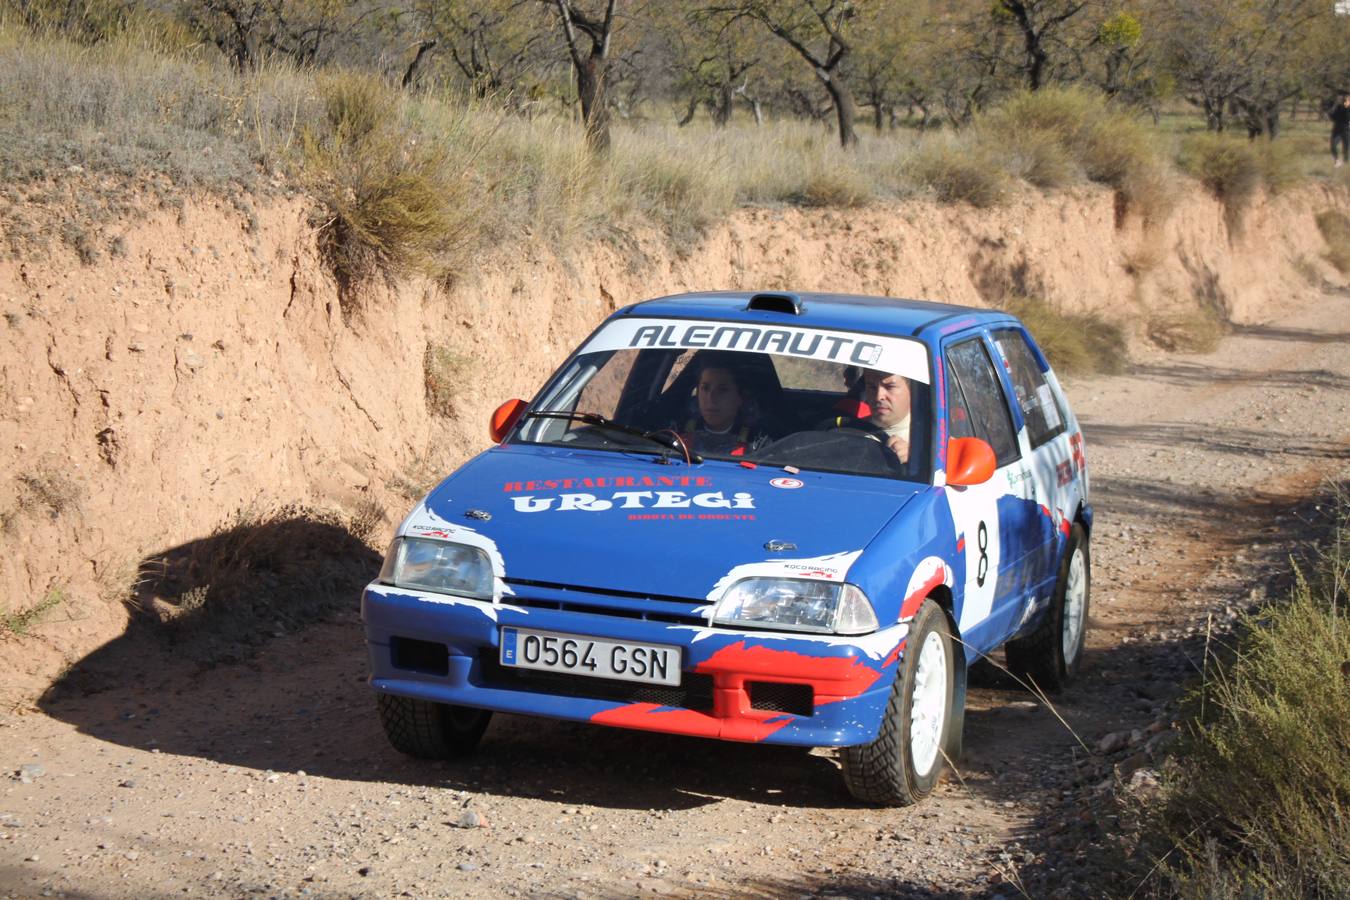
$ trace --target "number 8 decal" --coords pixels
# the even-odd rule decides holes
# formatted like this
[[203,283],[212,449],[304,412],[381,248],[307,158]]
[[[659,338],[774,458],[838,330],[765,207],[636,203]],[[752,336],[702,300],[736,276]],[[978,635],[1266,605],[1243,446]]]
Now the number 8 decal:
[[980,554],[977,565],[977,586],[982,587],[986,580],[988,572],[988,537],[986,524],[982,519],[977,526],[977,544]]

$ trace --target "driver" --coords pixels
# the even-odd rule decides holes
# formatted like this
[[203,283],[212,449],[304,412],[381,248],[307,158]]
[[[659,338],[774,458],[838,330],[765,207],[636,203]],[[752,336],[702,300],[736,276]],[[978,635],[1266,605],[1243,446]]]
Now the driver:
[[705,454],[739,456],[764,444],[765,436],[752,426],[755,413],[753,400],[745,389],[734,367],[727,361],[714,357],[703,364],[700,370],[695,394],[698,414],[681,429],[681,436],[693,451]]
[[863,375],[863,400],[872,410],[867,421],[878,431],[877,438],[884,441],[887,447],[903,462],[908,462],[911,415],[910,382],[902,376],[868,369]]

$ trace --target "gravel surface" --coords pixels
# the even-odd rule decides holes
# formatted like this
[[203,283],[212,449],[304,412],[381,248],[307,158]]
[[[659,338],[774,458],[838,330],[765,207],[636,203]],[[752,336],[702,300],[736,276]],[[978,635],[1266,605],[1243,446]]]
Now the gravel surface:
[[1317,487],[1350,467],[1350,297],[1332,294],[1283,316],[1278,324],[1240,329],[1212,355],[1150,357],[1124,376],[1074,380],[1067,387],[1085,428],[1097,511],[1091,628],[1081,681],[1048,706],[983,665],[975,671],[960,771],[917,809],[872,809],[848,799],[831,753],[711,742],[507,716],[496,717],[476,757],[452,763],[414,762],[390,749],[378,727],[356,615],[272,639],[251,662],[202,670],[169,651],[143,659],[113,679],[90,658],[75,665],[105,672],[0,720],[0,895],[125,897],[212,896],[626,896],[638,893],[727,896],[1093,896],[1118,889],[1100,867],[1121,828],[1116,797],[1150,792],[1172,732],[1173,701],[1203,657],[1204,644],[1242,609],[1280,588],[1289,550],[1315,526]]

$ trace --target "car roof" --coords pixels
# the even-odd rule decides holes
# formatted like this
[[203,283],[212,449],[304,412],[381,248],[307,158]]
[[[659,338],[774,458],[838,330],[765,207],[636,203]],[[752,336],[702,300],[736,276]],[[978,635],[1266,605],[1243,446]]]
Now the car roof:
[[615,317],[631,316],[673,318],[697,318],[804,326],[906,337],[934,338],[955,326],[962,331],[968,325],[1004,323],[1016,320],[1006,312],[920,300],[848,294],[780,292],[698,292],[666,296],[637,303],[617,311]]

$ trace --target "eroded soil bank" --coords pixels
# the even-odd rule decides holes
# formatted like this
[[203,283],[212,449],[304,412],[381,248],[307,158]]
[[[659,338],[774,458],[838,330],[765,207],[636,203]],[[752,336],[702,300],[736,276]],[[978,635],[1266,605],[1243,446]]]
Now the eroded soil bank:
[[[425,283],[372,287],[342,299],[318,256],[304,198],[280,201],[247,220],[229,203],[200,200],[127,226],[120,255],[88,268],[70,256],[0,266],[0,587],[6,614],[41,609],[24,622],[25,637],[0,637],[1,698],[11,704],[33,697],[57,674],[127,628],[129,595],[147,611],[183,607],[191,598],[155,595],[185,582],[158,577],[172,559],[191,569],[202,561],[192,548],[231,521],[257,521],[286,503],[329,512],[329,525],[356,531],[378,548],[420,489],[486,444],[487,414],[507,396],[529,396],[569,349],[615,307],[662,293],[719,288],[824,290],[921,297],[987,306],[1012,293],[1042,296],[1068,311],[1097,313],[1139,335],[1149,320],[1209,304],[1243,326],[1268,322],[1336,275],[1326,264],[1314,214],[1347,202],[1327,189],[1312,187],[1256,204],[1236,229],[1217,202],[1189,188],[1166,223],[1149,228],[1099,189],[1029,196],[995,212],[921,204],[851,211],[743,210],[692,246],[673,247],[659,234],[628,234],[563,256],[537,244],[501,249],[449,290]],[[455,393],[450,417],[432,416],[426,400],[424,361],[429,342],[443,347]]]

